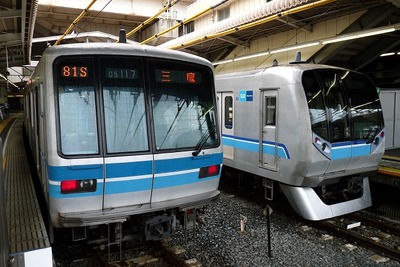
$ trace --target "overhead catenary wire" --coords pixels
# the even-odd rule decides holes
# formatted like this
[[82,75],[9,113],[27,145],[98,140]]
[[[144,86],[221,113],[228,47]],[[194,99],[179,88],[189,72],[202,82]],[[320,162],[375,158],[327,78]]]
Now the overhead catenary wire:
[[66,35],[70,33],[76,24],[85,16],[88,11],[97,0],[92,0],[92,2],[88,5],[86,9],[84,9],[78,17],[72,22],[68,28],[60,38],[55,42],[54,46],[59,44]]
[[114,0],[108,0],[108,2],[103,6],[101,10],[96,13],[91,19],[90,21],[87,21],[86,25],[82,27],[81,31],[82,29],[84,32],[86,28],[101,12],[102,14],[103,10]]
[[209,7],[198,13],[171,27],[159,33],[154,35],[147,39],[141,42],[141,44],[145,44],[173,30],[190,22],[209,11],[214,9],[219,6],[229,1],[230,0],[223,0],[216,4]]

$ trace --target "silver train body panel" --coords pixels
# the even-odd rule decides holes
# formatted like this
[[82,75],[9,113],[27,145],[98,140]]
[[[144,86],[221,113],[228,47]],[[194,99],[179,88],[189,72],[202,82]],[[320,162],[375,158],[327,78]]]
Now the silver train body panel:
[[[322,65],[306,64],[291,64],[284,66],[275,66],[266,69],[218,75],[216,77],[216,85],[221,116],[221,126],[223,139],[224,165],[263,177],[278,182],[295,210],[306,219],[319,220],[344,214],[370,206],[371,202],[368,180],[368,173],[376,171],[384,150],[384,136],[380,105],[371,111],[374,117],[378,117],[378,126],[373,125],[366,130],[374,130],[373,137],[350,138],[350,127],[352,136],[359,134],[358,114],[368,111],[361,108],[349,108],[344,102],[338,111],[346,109],[342,114],[336,114],[334,108],[309,108],[309,103],[321,95],[323,90],[309,89],[307,97],[303,84],[310,81],[324,85],[321,77],[330,75],[343,84],[342,80],[335,76],[346,77],[347,70]],[[344,177],[357,177],[358,183],[363,189],[361,196],[352,200],[328,205],[324,203],[312,188],[324,187],[338,183]],[[320,128],[317,116],[331,116],[326,125],[331,124],[330,132],[321,127],[321,132],[327,131],[326,137],[314,132],[312,122]],[[346,136],[341,140],[337,137],[336,120],[340,121],[335,116],[350,119],[354,122],[341,132]],[[334,80],[325,90],[325,98],[337,105],[329,93],[329,86],[335,86]],[[339,93],[346,98],[349,94],[341,88]],[[306,71],[312,79],[303,78]],[[374,99],[378,98],[376,91],[371,94]],[[334,74],[340,71],[340,75]],[[315,114],[315,118],[309,119]]]
[[[127,221],[129,216],[167,210],[197,208],[208,204],[219,195],[218,187],[222,160],[222,153],[216,115],[212,65],[207,60],[184,53],[140,45],[101,43],[62,45],[48,48],[44,53],[32,77],[32,83],[26,88],[24,123],[40,180],[48,206],[52,224],[56,227],[77,227]],[[210,81],[204,89],[209,91],[198,97],[191,92],[192,100],[181,100],[185,97],[170,95],[174,102],[171,107],[176,113],[176,106],[180,104],[184,107],[174,119],[162,113],[168,111],[164,100],[169,98],[161,93],[159,99],[149,98],[156,93],[147,91],[151,80],[154,85],[162,84],[158,77],[147,74],[158,70],[156,66],[150,70],[149,64],[155,65],[159,59],[162,68],[170,67],[174,70],[174,65],[190,66],[202,73],[204,81],[210,75]],[[93,81],[94,92],[80,88],[82,83],[68,84],[73,79],[66,74],[60,75],[58,69],[64,63],[74,64],[74,59],[80,67],[87,62],[98,76]],[[119,145],[120,152],[116,151],[109,152],[113,140],[107,139],[109,135],[114,135],[116,144],[124,137],[117,130],[108,126],[121,119],[109,117],[118,109],[124,111],[124,116],[134,115],[132,121],[138,121],[136,128],[126,126],[123,130],[136,135],[131,141],[136,145]],[[196,131],[208,131],[212,138],[208,138],[198,147],[200,132],[188,141],[189,145],[180,145],[182,135],[187,135],[196,111],[202,112],[196,101],[202,97],[207,98],[208,112],[192,123]],[[73,115],[76,119],[96,111],[95,122],[97,126],[85,132],[82,126],[65,118]],[[63,106],[68,100],[72,103],[82,101],[88,104],[78,112],[64,110]],[[62,184],[75,179],[80,192],[62,192]],[[212,174],[199,177],[201,170],[214,165]],[[143,77],[143,88],[130,88],[128,83],[137,83]],[[206,129],[205,117],[215,123],[214,130]],[[169,142],[169,147],[163,149],[159,143],[160,136]],[[130,58],[137,61],[138,72],[131,67]],[[82,69],[81,82],[91,70]],[[168,119],[170,124],[167,128],[159,126]],[[122,77],[129,71],[133,73],[131,78]],[[141,100],[142,105],[129,111],[127,107],[137,106]],[[93,121],[83,123],[88,129]],[[109,112],[112,103],[114,108],[113,113]],[[194,156],[193,151],[198,149],[199,154]],[[173,86],[168,84],[170,91],[175,90]],[[152,111],[150,105],[157,100]],[[123,127],[129,123],[121,123],[118,127]],[[106,90],[107,82],[113,85]],[[189,120],[178,122],[181,117]],[[82,153],[74,154],[74,148]],[[182,82],[178,81],[176,86],[182,86]],[[136,151],[135,146],[144,147]],[[117,88],[118,83],[125,84]],[[104,108],[106,101],[110,105]],[[157,109],[161,105],[165,110]],[[140,137],[145,141],[137,141]],[[174,83],[169,80],[164,83]]]

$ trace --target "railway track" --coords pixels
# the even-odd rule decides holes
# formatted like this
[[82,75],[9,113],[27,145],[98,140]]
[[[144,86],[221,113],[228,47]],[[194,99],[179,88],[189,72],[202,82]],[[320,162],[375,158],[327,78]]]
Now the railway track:
[[[350,244],[365,248],[375,252],[385,258],[394,260],[400,262],[400,222],[388,219],[373,212],[362,211],[331,219],[317,222],[313,222],[304,220],[304,224],[312,227],[330,235],[344,239]],[[123,247],[120,252],[118,247],[107,254],[107,249],[100,250],[90,257],[84,257],[76,258],[71,265],[57,265],[61,267],[66,266],[74,267],[81,266],[94,266],[91,262],[96,262],[96,266],[143,266],[147,267],[158,266],[164,267],[175,266],[202,266],[197,260],[190,257],[191,251],[186,252],[184,248],[171,245],[167,247],[168,242],[161,241],[159,242],[151,242],[141,246]],[[266,201],[261,191],[254,187],[248,191],[230,186],[226,185],[222,185],[221,190],[265,207],[267,203],[277,212],[283,212],[291,217],[295,217],[301,220],[290,207],[289,203],[284,198],[280,199],[280,197],[271,202]]]
[[169,247],[162,241],[153,241],[141,244],[131,245],[123,245],[121,249],[117,246],[112,246],[110,250],[103,247],[96,247],[81,243],[82,244],[71,244],[56,248],[55,258],[56,266],[63,267],[99,266],[104,267],[136,266],[149,267],[189,267],[202,266],[196,259],[189,259],[185,258],[185,249],[179,246]]
[[[370,212],[365,210],[326,220],[320,221],[307,221],[299,217],[299,220],[303,220],[305,225],[309,225],[332,234],[332,235],[343,238],[349,242],[371,250],[383,256],[400,262],[400,222],[375,213],[372,208]],[[263,195],[258,192],[245,190],[242,188],[236,188],[225,183],[222,187],[224,191],[237,195],[256,203],[260,204],[267,203]],[[276,210],[280,210],[292,216],[298,217],[283,198],[283,201],[272,201],[271,206]]]
[[398,261],[400,261],[400,223],[393,222],[380,218],[369,212],[363,211],[323,221],[314,222],[311,224],[315,227],[326,231],[347,240],[351,243],[358,244],[375,252],[385,257]]
[[125,248],[121,251],[116,251],[109,254],[107,252],[97,256],[100,261],[102,266],[109,267],[131,266],[156,267],[174,267],[172,266],[181,267],[187,267],[191,266],[189,262],[185,260],[180,256],[185,250],[181,247],[167,247],[164,242],[160,241],[147,243],[141,246],[137,246],[129,248]]

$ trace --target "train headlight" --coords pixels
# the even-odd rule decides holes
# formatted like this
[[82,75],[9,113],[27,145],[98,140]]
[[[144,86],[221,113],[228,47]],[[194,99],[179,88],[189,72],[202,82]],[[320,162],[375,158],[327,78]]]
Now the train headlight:
[[315,144],[320,145],[321,145],[321,140],[317,137],[315,137],[314,142]]
[[377,136],[374,140],[374,144],[377,145],[379,144],[380,140],[379,136],[378,138]]
[[70,180],[62,181],[60,187],[61,185],[61,193],[66,194],[73,193],[92,192],[96,191],[97,185],[97,180],[95,179],[86,179],[84,180]]
[[383,139],[385,135],[386,134],[382,131],[383,132],[380,132],[379,136],[375,137],[373,144],[374,142],[374,145],[378,145],[380,143],[381,139]]

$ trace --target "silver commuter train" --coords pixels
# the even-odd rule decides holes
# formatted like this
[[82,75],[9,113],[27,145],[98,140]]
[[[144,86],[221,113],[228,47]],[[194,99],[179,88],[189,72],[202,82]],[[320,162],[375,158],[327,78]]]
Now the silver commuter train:
[[294,62],[287,65],[267,67],[266,69],[216,75],[216,85],[221,118],[221,123],[224,157],[224,165],[250,173],[261,179],[267,199],[273,199],[274,181],[278,182],[282,190],[296,212],[306,219],[313,220],[320,220],[345,214],[368,207],[372,204],[368,176],[375,173],[384,151],[385,144],[384,125],[380,101],[375,87],[368,77],[356,72],[331,66]]
[[47,48],[24,91],[24,126],[48,208],[51,227],[72,227],[75,240],[89,238],[86,230],[90,225],[90,232],[103,232],[105,226],[114,223],[128,225],[135,223],[143,228],[147,240],[164,238],[172,232],[177,218],[182,220],[197,208],[201,208],[217,198],[222,161],[222,151],[216,112],[216,98],[213,68],[208,61],[189,54],[147,46],[122,43],[87,43],[54,46]]

